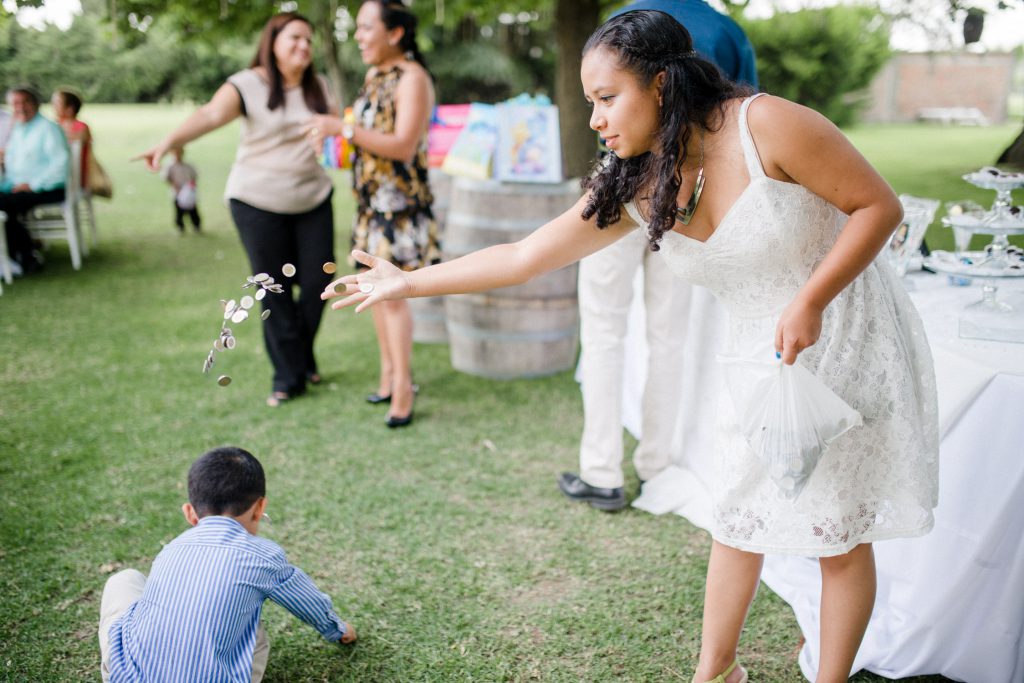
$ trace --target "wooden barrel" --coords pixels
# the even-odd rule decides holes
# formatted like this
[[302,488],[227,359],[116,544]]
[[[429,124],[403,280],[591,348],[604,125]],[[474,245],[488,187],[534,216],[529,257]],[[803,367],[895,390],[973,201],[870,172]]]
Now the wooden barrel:
[[[413,320],[413,341],[420,343],[448,343],[448,337],[444,301],[444,297],[410,298],[409,303]],[[452,177],[436,168],[430,168],[429,173],[429,180],[434,199],[432,209],[437,224],[439,238],[443,247],[445,236],[445,222],[450,201]]]
[[[521,285],[475,294],[448,296],[445,303],[452,366],[463,372],[495,379],[506,379],[549,375],[574,367],[578,341],[577,270],[575,264]],[[445,261],[494,244],[517,241],[571,207],[581,195],[577,180],[556,184],[516,184],[458,178],[453,183],[443,250]]]

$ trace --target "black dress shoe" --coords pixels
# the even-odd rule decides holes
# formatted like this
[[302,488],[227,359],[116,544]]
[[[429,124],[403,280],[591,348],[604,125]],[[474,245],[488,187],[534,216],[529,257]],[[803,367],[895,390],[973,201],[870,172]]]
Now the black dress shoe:
[[413,421],[413,413],[411,412],[407,415],[402,417],[388,416],[385,423],[390,428],[396,428],[410,425]]
[[591,486],[582,480],[576,473],[561,473],[558,483],[561,492],[572,500],[589,503],[594,508],[605,511],[615,511],[624,508],[627,504],[623,487],[605,488]]

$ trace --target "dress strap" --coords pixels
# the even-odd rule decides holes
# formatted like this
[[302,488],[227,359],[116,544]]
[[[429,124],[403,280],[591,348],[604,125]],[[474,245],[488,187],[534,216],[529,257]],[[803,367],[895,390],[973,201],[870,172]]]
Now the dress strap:
[[739,113],[739,127],[741,143],[748,172],[751,179],[762,177],[766,176],[748,126],[747,118],[747,114],[750,104],[757,98],[766,93],[758,93],[747,98],[742,102]]

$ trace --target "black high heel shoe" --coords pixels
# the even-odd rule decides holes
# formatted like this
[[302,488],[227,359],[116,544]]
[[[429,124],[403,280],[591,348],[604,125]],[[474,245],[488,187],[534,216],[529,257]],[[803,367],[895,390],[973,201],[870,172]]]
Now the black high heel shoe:
[[[383,396],[375,392],[367,395],[365,398],[366,402],[373,404],[390,403],[391,399],[391,395]],[[417,395],[419,390],[419,385],[413,383],[412,390],[414,395]]]
[[396,428],[410,425],[413,421],[413,413],[411,410],[408,415],[402,417],[388,416],[385,423],[388,428]]

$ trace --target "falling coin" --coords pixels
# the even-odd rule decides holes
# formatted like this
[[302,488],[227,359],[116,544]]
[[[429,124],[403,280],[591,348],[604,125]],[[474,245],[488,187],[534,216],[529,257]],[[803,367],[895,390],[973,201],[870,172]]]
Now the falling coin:
[[236,340],[234,336],[230,336],[225,338],[223,344],[226,350],[230,350],[234,349],[236,345]]
[[230,384],[232,380],[230,376],[226,375],[222,375],[218,377],[217,382],[220,386],[226,386]]
[[231,321],[234,323],[240,323],[247,319],[248,315],[247,311],[243,309],[236,309],[231,317]]
[[287,263],[282,266],[282,274],[287,277],[291,277],[295,275],[296,271],[296,267],[291,263]]
[[262,272],[254,275],[252,279],[256,282],[264,282],[270,279],[270,276],[266,273]]
[[359,286],[359,292],[367,294],[372,293],[374,289],[374,285],[369,283],[360,283]]
[[224,351],[225,347],[223,342],[219,337],[213,344],[214,348],[218,351]]
[[266,295],[266,290],[262,288],[255,292],[255,299],[258,301],[262,300]]
[[262,311],[261,318],[262,320],[266,320],[269,318],[271,311],[269,309]]
[[336,263],[331,262],[327,262],[323,264],[322,268],[325,273],[330,275],[335,273],[337,269]]
[[240,303],[241,308],[247,310],[252,308],[254,304],[254,300],[253,297],[246,295],[241,298]]

